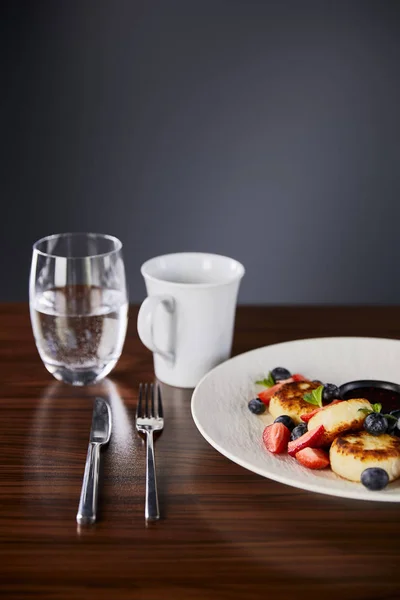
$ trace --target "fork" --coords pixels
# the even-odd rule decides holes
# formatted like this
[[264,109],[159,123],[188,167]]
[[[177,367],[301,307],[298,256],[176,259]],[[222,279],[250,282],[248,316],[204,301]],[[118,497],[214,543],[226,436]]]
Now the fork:
[[147,456],[146,465],[146,486],[145,509],[145,517],[146,521],[152,521],[160,519],[157,489],[153,435],[153,431],[161,431],[164,426],[164,422],[160,388],[157,385],[157,406],[155,406],[154,389],[154,384],[139,384],[139,395],[136,413],[136,425],[137,431],[146,435],[146,452]]

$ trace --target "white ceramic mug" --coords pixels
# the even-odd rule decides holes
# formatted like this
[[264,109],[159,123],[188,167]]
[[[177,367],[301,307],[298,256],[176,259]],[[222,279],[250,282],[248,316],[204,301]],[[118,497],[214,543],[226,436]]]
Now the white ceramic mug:
[[154,354],[155,374],[159,380],[173,386],[188,388],[194,388],[202,377],[215,366],[229,358],[231,351],[237,296],[241,279],[245,272],[244,266],[234,259],[218,255],[202,253],[177,253],[152,258],[142,265],[141,272],[145,280],[148,296],[142,304],[139,312],[137,325],[140,339]]

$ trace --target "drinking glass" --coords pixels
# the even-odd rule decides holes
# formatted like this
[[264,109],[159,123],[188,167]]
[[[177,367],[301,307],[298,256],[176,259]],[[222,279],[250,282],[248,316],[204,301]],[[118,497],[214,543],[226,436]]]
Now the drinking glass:
[[87,233],[66,233],[45,237],[34,243],[30,279],[30,312],[33,331],[39,354],[47,370],[57,379],[73,385],[85,385],[97,382],[111,372],[120,357],[125,338],[128,318],[128,299],[121,242],[113,236]]

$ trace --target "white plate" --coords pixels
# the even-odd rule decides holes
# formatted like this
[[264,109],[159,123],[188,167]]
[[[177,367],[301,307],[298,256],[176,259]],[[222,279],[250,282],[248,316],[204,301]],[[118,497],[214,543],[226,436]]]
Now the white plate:
[[278,366],[286,367],[293,373],[300,373],[309,378],[340,385],[348,381],[367,379],[384,380],[400,383],[400,341],[387,339],[338,337],[331,338],[308,339],[267,346],[235,357],[217,367],[205,376],[196,388],[192,397],[192,414],[199,431],[212,446],[231,460],[251,471],[285,484],[314,492],[349,498],[393,502],[400,502],[400,480],[395,481],[382,491],[373,492],[366,489],[359,483],[349,482],[335,475],[331,470],[315,471],[304,468],[288,455],[273,455],[263,448],[262,432],[266,424],[272,422],[271,416],[257,417],[248,411],[247,403],[261,388],[253,382],[267,375],[268,371]]

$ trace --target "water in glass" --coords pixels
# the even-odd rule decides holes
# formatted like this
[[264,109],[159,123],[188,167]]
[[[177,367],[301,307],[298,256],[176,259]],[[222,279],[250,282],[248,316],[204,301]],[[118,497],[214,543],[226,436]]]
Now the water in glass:
[[[30,313],[35,340],[41,358],[48,371],[58,379],[76,385],[84,385],[96,382],[105,377],[114,367],[120,356],[125,338],[128,318],[128,305],[122,256],[106,257],[102,255],[95,256],[82,268],[80,257],[67,257],[63,261],[61,256],[48,257],[39,253],[33,264],[31,278]],[[69,283],[69,280],[97,281],[100,285],[93,285],[89,283]],[[67,284],[59,286],[53,285],[60,279]]]

